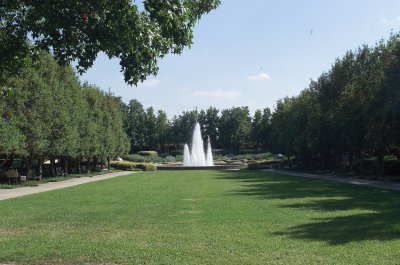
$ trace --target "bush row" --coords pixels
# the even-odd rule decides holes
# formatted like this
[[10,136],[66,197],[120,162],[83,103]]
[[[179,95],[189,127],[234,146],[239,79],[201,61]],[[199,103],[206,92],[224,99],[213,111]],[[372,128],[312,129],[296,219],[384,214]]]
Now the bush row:
[[167,156],[163,157],[156,155],[146,155],[134,154],[130,154],[122,157],[123,159],[131,162],[148,163],[159,163],[174,162],[177,160],[172,156]]
[[255,153],[239,154],[233,155],[235,154],[229,154],[229,153],[224,155],[218,154],[218,153],[214,155],[216,159],[221,160],[227,161],[230,160],[236,161],[243,160],[248,160],[252,161],[259,160],[267,160],[274,159],[274,155],[272,153],[266,152],[268,153]]
[[129,171],[138,171],[142,170],[143,171],[152,171],[156,170],[156,166],[154,164],[150,163],[140,163],[125,161],[111,161],[110,164],[110,166],[115,168],[117,169]]
[[259,161],[249,162],[248,164],[248,168],[251,169],[263,169],[276,168],[281,166],[282,161],[278,160],[261,160],[263,161]]
[[136,154],[138,154],[142,156],[158,156],[158,152],[156,151],[140,151]]

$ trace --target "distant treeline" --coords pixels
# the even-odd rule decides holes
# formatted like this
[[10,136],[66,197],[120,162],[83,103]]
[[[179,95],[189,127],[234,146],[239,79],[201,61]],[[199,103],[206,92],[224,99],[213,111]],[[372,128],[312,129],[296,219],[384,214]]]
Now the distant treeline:
[[133,100],[124,107],[124,121],[126,130],[131,142],[131,152],[142,150],[156,150],[167,152],[175,148],[180,148],[184,142],[190,142],[190,137],[195,121],[199,121],[202,126],[204,141],[209,136],[214,147],[237,151],[242,148],[261,148],[285,154],[289,161],[289,165],[307,169],[337,169],[353,171],[371,170],[380,175],[384,173],[384,159],[400,160],[400,40],[399,35],[392,35],[388,41],[382,41],[371,47],[365,45],[354,51],[348,51],[343,57],[336,60],[329,71],[324,73],[297,96],[284,98],[278,101],[274,110],[267,109],[257,110],[252,117],[247,106],[221,110],[210,108],[206,110],[187,111],[168,120],[164,110],[155,114],[153,108],[144,109],[140,102]]
[[[80,162],[84,160],[93,166],[98,162],[107,160],[121,154],[125,154],[129,149],[129,141],[123,126],[123,116],[120,99],[103,92],[94,86],[85,83],[81,85],[73,69],[69,66],[60,66],[49,54],[41,53],[34,61],[26,62],[22,72],[18,76],[1,73],[0,108],[0,168],[10,167],[10,158],[16,157],[23,158],[26,171],[32,167],[39,168],[45,160],[51,160],[53,165],[55,160],[63,160],[64,171],[68,169],[67,163],[74,164],[74,168],[80,168]],[[51,170],[54,176],[54,165]]]

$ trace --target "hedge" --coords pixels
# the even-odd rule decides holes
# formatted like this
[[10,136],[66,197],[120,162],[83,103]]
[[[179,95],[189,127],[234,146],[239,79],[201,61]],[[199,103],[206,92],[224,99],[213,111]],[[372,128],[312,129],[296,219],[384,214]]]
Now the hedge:
[[260,161],[257,161],[248,163],[248,168],[251,169],[262,169],[273,168],[280,167],[282,161],[278,160],[264,160]]
[[154,164],[150,163],[140,163],[125,161],[111,161],[110,164],[110,166],[115,168],[118,169],[129,171],[137,171],[141,170],[146,171],[152,171],[156,170],[156,166]]
[[157,155],[151,155],[145,156],[137,154],[128,154],[130,155],[122,156],[123,160],[126,160],[131,162],[142,163],[159,163],[170,162],[174,162],[173,157],[164,158]]
[[140,151],[136,154],[138,154],[142,156],[157,156],[158,154],[158,152],[156,151]]

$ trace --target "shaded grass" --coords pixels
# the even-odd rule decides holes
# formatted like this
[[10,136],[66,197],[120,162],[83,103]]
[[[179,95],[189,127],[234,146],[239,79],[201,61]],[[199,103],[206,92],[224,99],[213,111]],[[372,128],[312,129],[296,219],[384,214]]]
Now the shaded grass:
[[125,264],[397,264],[400,259],[400,194],[396,192],[262,172],[238,171],[160,171],[129,175],[57,191],[27,196],[0,202],[0,258],[1,262],[68,264],[100,263]]

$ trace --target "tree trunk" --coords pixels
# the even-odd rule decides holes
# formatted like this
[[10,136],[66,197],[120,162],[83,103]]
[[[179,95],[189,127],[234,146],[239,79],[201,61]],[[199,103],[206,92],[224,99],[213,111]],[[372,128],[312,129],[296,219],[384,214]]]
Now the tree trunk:
[[349,170],[352,171],[353,171],[353,154],[352,150],[349,154],[348,162],[349,166]]
[[24,163],[25,161],[25,167],[27,172],[31,169],[32,165],[32,158],[30,157],[26,157]]
[[87,172],[83,172],[86,173],[87,173],[91,171],[91,158],[88,158],[88,165]]
[[291,158],[290,160],[290,155],[287,155],[288,163],[289,170],[290,169],[292,169]]
[[54,177],[55,175],[55,170],[54,163],[55,165],[55,160],[52,156],[50,159],[51,169],[51,176]]
[[109,172],[110,170],[110,157],[107,157],[107,166]]
[[98,161],[96,160],[98,160],[97,157],[93,157],[93,168],[92,172],[96,172],[97,164]]
[[68,161],[66,158],[64,161],[64,175],[68,175]]
[[81,166],[81,159],[79,156],[78,161],[78,171],[80,175],[82,173]]
[[42,179],[43,177],[43,160],[42,156],[39,156],[39,175]]

